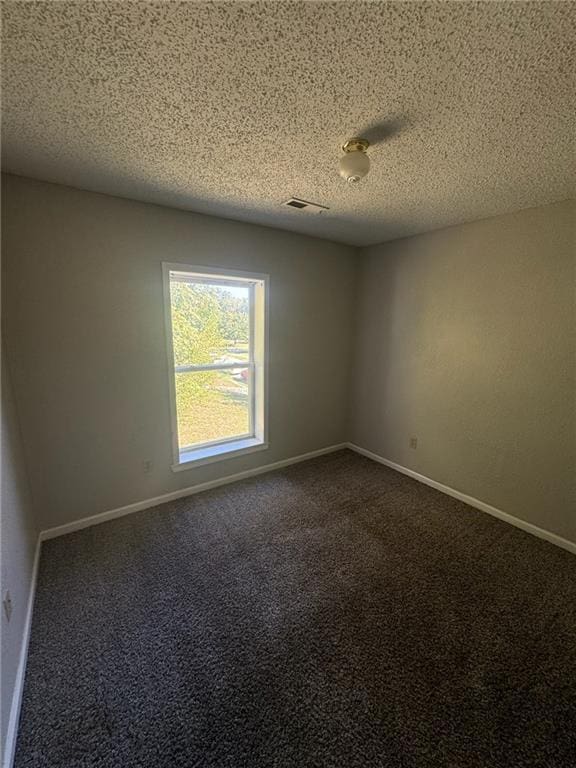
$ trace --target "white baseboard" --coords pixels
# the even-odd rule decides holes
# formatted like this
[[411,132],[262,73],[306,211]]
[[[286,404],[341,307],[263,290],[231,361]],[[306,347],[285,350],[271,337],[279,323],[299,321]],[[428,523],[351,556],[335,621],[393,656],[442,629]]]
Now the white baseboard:
[[373,452],[351,443],[341,443],[224,477],[137,502],[42,531],[39,538],[43,541],[57,537],[174,500],[281,468],[346,448],[395,470],[478,509],[531,534],[543,539],[576,555],[576,544],[553,533],[518,518],[486,503],[378,455]]
[[70,523],[44,530],[39,534],[42,541],[58,537],[76,531],[102,523],[174,500],[192,495],[214,488],[301,462],[348,447],[348,443],[341,443],[293,457],[224,477],[137,502],[74,521]]
[[38,536],[35,550],[33,566],[30,583],[21,647],[15,681],[4,747],[3,768],[12,768],[16,746],[20,713],[24,686],[26,666],[31,628],[34,602],[41,546],[41,537]]
[[354,444],[348,442],[347,447],[355,452],[393,469],[435,489],[459,500],[473,507],[489,514],[522,530],[543,539],[576,555],[576,544],[555,534],[511,515],[482,501],[461,492],[382,457],[372,452]]

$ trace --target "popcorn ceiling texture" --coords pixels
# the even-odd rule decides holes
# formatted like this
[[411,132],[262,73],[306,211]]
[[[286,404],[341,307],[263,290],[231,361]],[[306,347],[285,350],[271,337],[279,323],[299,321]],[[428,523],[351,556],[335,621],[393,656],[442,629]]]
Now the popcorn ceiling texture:
[[[283,228],[360,245],[368,244],[571,197],[573,105],[575,6],[569,2],[447,3],[365,2],[152,3],[115,2],[3,2],[4,126],[4,168],[12,172],[73,186]],[[337,174],[341,143],[357,133],[381,140],[371,149],[372,173],[352,189]],[[292,194],[331,207],[319,217],[278,206]]]

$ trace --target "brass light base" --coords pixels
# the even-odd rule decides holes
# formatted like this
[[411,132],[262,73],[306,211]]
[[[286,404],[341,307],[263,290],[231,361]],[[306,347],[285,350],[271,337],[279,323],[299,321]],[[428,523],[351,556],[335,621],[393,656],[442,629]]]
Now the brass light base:
[[342,147],[343,152],[352,152],[357,151],[366,152],[369,146],[369,142],[367,140],[360,138],[352,138],[345,143]]

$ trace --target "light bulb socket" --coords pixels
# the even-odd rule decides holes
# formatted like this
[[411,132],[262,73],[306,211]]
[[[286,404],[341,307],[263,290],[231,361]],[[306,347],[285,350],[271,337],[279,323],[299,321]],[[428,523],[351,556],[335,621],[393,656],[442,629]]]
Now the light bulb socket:
[[360,138],[353,138],[345,142],[341,149],[346,153],[358,151],[362,152],[366,152],[369,146],[369,142],[367,140]]

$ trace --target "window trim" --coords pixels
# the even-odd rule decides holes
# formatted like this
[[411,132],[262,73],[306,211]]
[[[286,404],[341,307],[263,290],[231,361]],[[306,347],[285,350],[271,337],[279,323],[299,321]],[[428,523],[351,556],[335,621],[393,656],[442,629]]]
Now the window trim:
[[[269,350],[269,275],[218,267],[162,262],[164,316],[169,386],[170,419],[172,450],[172,471],[178,472],[216,461],[220,461],[268,448],[268,372]],[[174,360],[171,311],[170,272],[192,273],[205,278],[207,284],[224,284],[224,280],[218,280],[218,275],[251,284],[250,344],[254,352],[253,360],[246,363],[214,365],[214,368],[250,368],[253,379],[250,418],[255,420],[250,435],[236,436],[232,438],[225,438],[180,451],[178,442],[175,369]],[[256,341],[256,297],[253,289],[255,280],[262,283],[261,309],[263,322],[262,338]],[[258,397],[263,401],[257,412]]]

